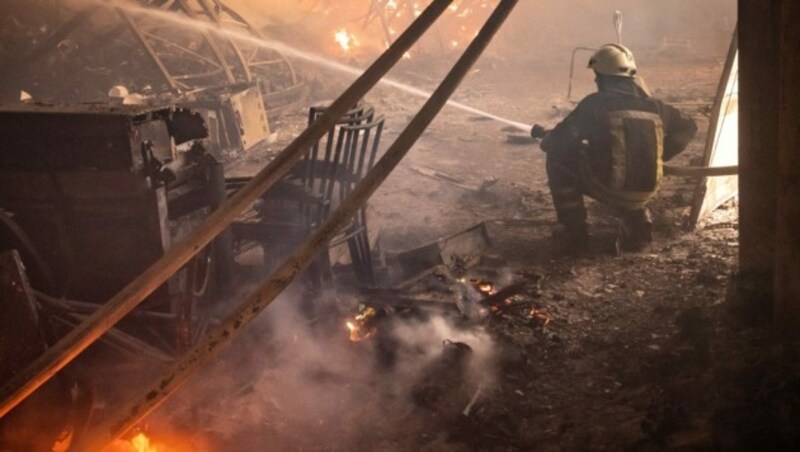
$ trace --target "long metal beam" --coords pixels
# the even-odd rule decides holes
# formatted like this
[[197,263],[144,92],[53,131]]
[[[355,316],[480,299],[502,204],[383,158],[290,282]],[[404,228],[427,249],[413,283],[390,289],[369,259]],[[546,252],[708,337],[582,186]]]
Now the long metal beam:
[[[201,32],[204,39],[208,45],[215,57],[218,61],[220,66],[224,71],[229,83],[235,83],[236,79],[221,49],[209,31],[205,30]],[[197,16],[188,3],[187,0],[178,0],[179,5],[186,15],[192,19],[197,20]]]
[[686,167],[667,165],[663,165],[663,171],[665,176],[693,177],[697,178],[706,177],[713,177],[737,175],[738,173],[738,166],[703,167],[697,166],[694,167],[690,166]]
[[172,89],[178,89],[178,84],[172,75],[158,56],[154,49],[138,26],[129,14],[121,8],[116,8],[117,11],[127,24],[133,33],[140,42],[153,62]]
[[403,55],[451,4],[453,0],[434,0],[428,7],[386,51],[313,123],[303,132],[280,154],[254,177],[250,182],[216,210],[200,225],[137,278],[106,303],[95,313],[64,337],[37,360],[5,384],[0,391],[0,417],[4,416],[11,410],[75,358],[124,317],[223,231],[243,212],[265,192],[283,177],[308,148],[317,141],[354,105],[401,59]]
[[[246,60],[237,44],[232,39],[228,38],[227,41],[240,63],[246,80],[251,82],[252,78],[252,74]],[[220,27],[224,26],[216,10],[204,0],[197,0],[201,7],[209,17],[215,23]]]
[[356,187],[350,195],[311,236],[295,251],[247,301],[208,334],[161,375],[156,378],[132,399],[132,403],[121,406],[96,429],[89,432],[75,448],[78,452],[98,450],[126,432],[157,407],[180,387],[194,371],[210,361],[218,351],[233,340],[240,333],[279,295],[349,221],[393,171],[444,106],[512,11],[518,0],[502,0],[474,40],[421,109],[373,168]]

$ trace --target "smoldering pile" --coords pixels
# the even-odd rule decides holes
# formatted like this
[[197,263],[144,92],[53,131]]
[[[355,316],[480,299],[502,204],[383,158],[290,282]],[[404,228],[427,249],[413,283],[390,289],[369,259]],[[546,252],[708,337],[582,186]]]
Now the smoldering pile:
[[[315,299],[312,313],[299,292],[285,294],[232,349],[224,358],[197,378],[149,422],[165,421],[184,431],[189,430],[210,438],[226,450],[249,450],[264,443],[278,449],[303,449],[325,444],[327,450],[351,450],[359,445],[370,448],[411,449],[435,439],[443,425],[467,427],[481,416],[496,387],[497,378],[517,356],[510,356],[494,326],[497,319],[509,315],[540,329],[550,320],[535,305],[536,285],[515,283],[515,275],[478,265],[483,247],[463,247],[466,236],[462,233],[434,244],[441,251],[459,249],[460,253],[437,253],[449,256],[447,264],[441,262],[409,279],[401,272],[395,275],[395,288],[332,292]],[[383,444],[387,441],[409,441],[405,444]],[[477,228],[465,233],[475,239],[474,234]],[[396,255],[388,261],[403,260]]]

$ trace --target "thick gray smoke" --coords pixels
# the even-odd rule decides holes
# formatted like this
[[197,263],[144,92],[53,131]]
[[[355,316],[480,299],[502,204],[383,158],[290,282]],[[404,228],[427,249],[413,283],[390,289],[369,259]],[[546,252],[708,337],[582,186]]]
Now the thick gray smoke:
[[[387,429],[402,428],[431,402],[459,416],[478,387],[490,388],[494,378],[494,343],[482,328],[457,328],[444,317],[436,316],[422,320],[394,316],[379,325],[380,331],[377,336],[362,342],[349,342],[344,317],[332,313],[311,321],[297,309],[297,296],[283,296],[244,337],[236,341],[215,366],[196,375],[185,388],[156,413],[155,419],[163,419],[180,430],[188,428],[200,435],[220,441],[234,450],[251,450],[253,437],[267,440],[271,449],[294,448],[324,443],[327,450],[345,450],[361,442],[371,443],[398,433]],[[448,355],[453,350],[444,345],[445,340],[469,345],[473,351],[458,359]]]

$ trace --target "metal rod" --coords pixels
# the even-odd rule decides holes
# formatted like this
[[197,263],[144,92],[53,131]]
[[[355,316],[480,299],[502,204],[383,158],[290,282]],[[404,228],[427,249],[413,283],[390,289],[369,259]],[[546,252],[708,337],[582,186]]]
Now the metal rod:
[[[234,10],[230,8],[223,2],[218,0],[216,4],[221,8],[222,12],[224,12],[229,16],[240,23],[245,28],[255,36],[260,39],[266,39],[263,33],[246,19]],[[292,85],[298,84],[298,78],[294,68],[290,61],[285,56],[279,52],[275,52],[278,56],[284,60],[290,72]],[[261,48],[256,48],[256,54],[260,49]],[[451,4],[452,0],[449,0]]]
[[143,32],[145,36],[151,39],[156,40],[167,46],[171,47],[180,51],[191,55],[200,60],[204,61],[214,67],[221,68],[219,63],[197,52],[193,51],[189,49],[162,37],[151,33]]
[[[252,75],[246,59],[238,46],[232,39],[228,38],[227,41],[240,63],[246,81],[252,81]],[[212,6],[210,6],[206,0],[198,0],[198,2],[207,15],[216,23],[218,27],[222,28],[223,26],[221,19]],[[183,1],[187,0],[180,0]]]
[[[232,84],[236,82],[236,79],[221,50],[217,43],[211,35],[209,31],[204,30],[201,34],[219,63],[220,67],[224,70],[228,82]],[[179,5],[186,15],[192,19],[197,20],[197,16],[186,1],[188,0],[178,0]]]
[[695,177],[698,178],[704,177],[727,176],[738,175],[738,166],[703,167],[680,167],[668,165],[664,165],[663,170],[665,176]]
[[202,223],[149,268],[101,307],[97,312],[63,338],[29,366],[4,385],[0,391],[0,417],[4,416],[12,409],[69,363],[139,304],[230,225],[234,220],[265,192],[290,171],[294,164],[309,147],[318,140],[373,87],[401,59],[403,55],[447,8],[453,0],[434,0],[430,5],[386,51],[319,117],[246,185],[216,210]]
[[[128,13],[121,8],[116,8],[118,13],[120,14],[129,26],[131,30],[143,46],[153,62],[161,73],[167,83],[170,85],[171,89],[178,89],[178,84],[155,51],[141,30],[136,24]],[[4,414],[0,409],[0,416]]]
[[570,69],[568,91],[566,99],[568,102],[571,97],[572,92],[574,72],[575,62],[575,58],[578,51],[595,51],[598,49],[586,47],[577,47],[572,50]]
[[474,40],[426,103],[374,167],[357,186],[351,194],[311,236],[295,251],[248,300],[178,360],[165,372],[132,399],[133,403],[121,405],[103,424],[82,437],[83,441],[75,446],[78,452],[98,450],[126,432],[157,407],[181,386],[195,370],[209,362],[221,348],[229,343],[276,298],[315,257],[374,193],[408,152],[449,99],[515,6],[518,0],[502,0]]

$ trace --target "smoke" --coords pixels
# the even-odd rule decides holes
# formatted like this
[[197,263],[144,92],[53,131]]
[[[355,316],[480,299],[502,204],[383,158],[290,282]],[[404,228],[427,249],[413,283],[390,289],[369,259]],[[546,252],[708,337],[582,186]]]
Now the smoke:
[[[321,315],[311,320],[299,309],[301,294],[283,295],[245,335],[236,341],[216,365],[197,374],[185,388],[156,413],[157,418],[215,439],[224,444],[225,450],[252,450],[255,441],[268,441],[261,448],[297,449],[325,443],[325,450],[351,450],[358,444],[377,444],[385,438],[397,438],[397,429],[407,427],[424,410],[446,411],[441,415],[458,417],[477,387],[490,385],[494,377],[495,343],[481,327],[457,327],[451,320],[439,315],[425,318],[389,315],[378,324],[379,334],[364,342],[350,342],[345,324],[346,314],[352,314],[352,301],[328,299]],[[455,347],[452,343],[468,344],[471,352]]]
[[[623,43],[640,52],[656,52],[667,43],[681,41],[689,46],[685,56],[716,54],[724,55],[736,22],[736,0],[708,0],[701,2],[690,0],[577,0],[568,2],[547,0],[543,1],[521,1],[491,47],[490,52],[512,56],[525,53],[544,59],[565,58],[571,49],[577,46],[597,47],[605,43],[617,41],[612,21],[613,13],[618,10],[623,13]],[[332,30],[343,27],[355,33],[364,41],[383,42],[384,32],[376,16],[370,16],[372,0],[346,1],[338,0],[306,0],[289,4],[278,0],[228,0],[227,4],[237,9],[255,23],[271,32],[281,34],[277,37],[292,39],[289,44],[323,46],[325,51],[332,42]],[[463,5],[473,8],[472,18],[466,21],[459,17],[459,9],[442,17],[439,25],[426,36],[418,47],[431,52],[438,51],[440,38],[448,46],[459,28],[465,24],[471,33],[487,16],[489,9],[475,5],[496,4],[496,0],[489,2],[456,0],[452,3],[459,8]],[[400,18],[392,21],[397,32],[411,18]],[[428,2],[418,2],[420,8],[427,6]]]

